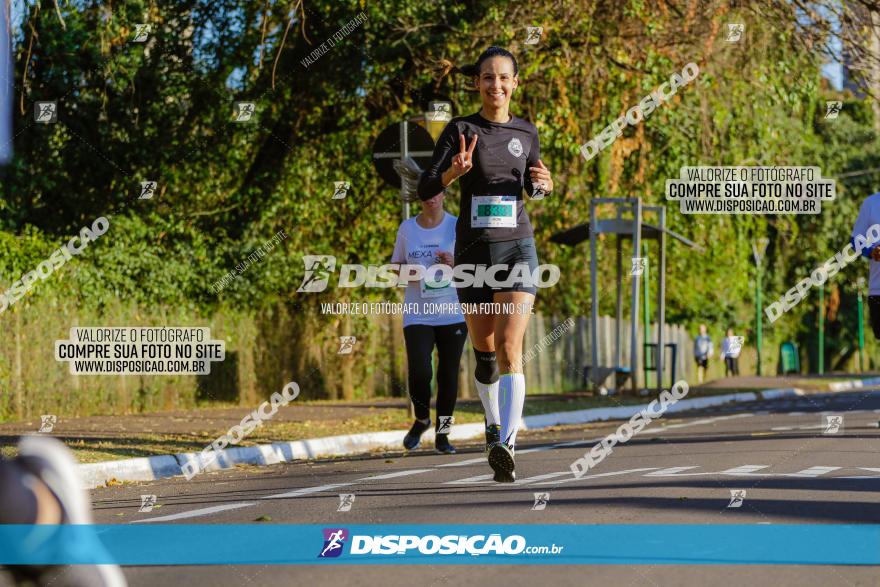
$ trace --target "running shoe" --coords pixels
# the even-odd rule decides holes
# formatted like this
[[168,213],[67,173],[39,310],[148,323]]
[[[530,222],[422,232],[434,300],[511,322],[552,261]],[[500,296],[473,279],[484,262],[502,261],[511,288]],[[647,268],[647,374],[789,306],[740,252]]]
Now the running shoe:
[[488,461],[494,472],[494,481],[502,483],[512,483],[516,480],[515,471],[514,451],[512,447],[502,442],[496,442],[491,445],[488,456]]
[[[46,485],[58,501],[62,515],[61,524],[93,525],[90,500],[87,492],[83,489],[76,462],[69,450],[62,442],[50,437],[25,436],[19,443],[19,456],[15,460],[23,469],[36,477]],[[114,564],[75,565],[40,567],[20,567],[16,570],[24,571],[36,584],[55,587],[126,587],[127,583],[119,566]],[[68,549],[71,557],[78,559],[90,556],[103,560],[107,558],[107,553],[95,533],[76,544],[60,544],[61,548]]]
[[424,432],[429,429],[431,425],[430,421],[426,424],[416,419],[403,441],[404,447],[408,450],[414,450],[419,446],[421,437]]
[[487,424],[485,428],[486,447],[487,454],[493,444],[501,441],[501,429],[500,425],[496,424]]
[[435,447],[438,452],[444,454],[456,454],[456,449],[449,442],[448,434],[437,434],[435,438]]

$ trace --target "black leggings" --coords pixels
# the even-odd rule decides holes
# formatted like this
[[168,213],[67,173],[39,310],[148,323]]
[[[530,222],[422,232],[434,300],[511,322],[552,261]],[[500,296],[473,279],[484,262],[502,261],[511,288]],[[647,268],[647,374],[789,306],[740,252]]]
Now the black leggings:
[[738,357],[725,357],[725,376],[729,376],[731,373],[735,376],[739,376],[738,365]]
[[455,407],[458,391],[459,366],[465,340],[468,333],[465,322],[442,326],[412,325],[403,328],[407,351],[409,391],[417,420],[430,418],[430,411],[433,349],[436,344],[439,356],[437,379],[438,391],[436,405],[437,416],[452,416]]
[[880,340],[880,296],[868,296],[869,318],[873,333],[878,340]]

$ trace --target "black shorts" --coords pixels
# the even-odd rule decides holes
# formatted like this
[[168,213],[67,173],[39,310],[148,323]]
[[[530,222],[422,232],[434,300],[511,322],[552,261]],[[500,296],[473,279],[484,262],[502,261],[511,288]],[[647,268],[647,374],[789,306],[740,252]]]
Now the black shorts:
[[875,337],[880,341],[880,296],[868,296],[868,302],[870,323]]
[[708,364],[708,357],[704,358],[695,358],[698,367],[707,368]]
[[[527,265],[529,275],[534,276],[539,265],[534,238],[530,237],[511,241],[493,242],[476,241],[461,244],[456,240],[455,255],[455,265],[468,264],[486,267],[497,265],[506,265],[504,269],[498,271],[495,275],[499,282],[508,282],[511,273],[516,265]],[[491,303],[495,293],[502,292],[521,291],[536,295],[537,289],[534,283],[526,283],[514,278],[513,283],[494,288],[487,285],[456,288],[459,301],[467,304]]]

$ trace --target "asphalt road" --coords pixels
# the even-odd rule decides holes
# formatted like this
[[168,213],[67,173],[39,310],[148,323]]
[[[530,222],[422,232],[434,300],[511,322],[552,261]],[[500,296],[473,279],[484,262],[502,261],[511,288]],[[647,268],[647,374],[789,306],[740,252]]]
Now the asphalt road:
[[[517,484],[494,484],[480,444],[460,445],[458,455],[446,456],[423,451],[280,465],[203,474],[188,482],[181,478],[92,490],[97,523],[276,523],[340,525],[364,523],[398,524],[403,523],[677,524],[880,523],[880,391],[874,390],[732,405],[661,418],[611,454],[586,476],[575,480],[568,466],[600,438],[617,428],[620,422],[521,433],[517,450]],[[592,566],[257,566],[230,565],[218,567],[126,567],[126,574],[132,586],[177,585],[347,585],[422,586],[487,584],[532,585],[552,579],[554,585],[590,585],[613,580],[621,585],[879,585],[880,571],[877,567],[612,565]],[[158,507],[149,512],[139,512],[142,495],[155,494]],[[835,432],[827,428],[828,416],[843,414],[843,426]],[[534,510],[536,492],[550,493],[545,509]],[[355,495],[350,511],[339,511],[341,494]],[[734,490],[746,490],[740,506],[730,507]]]

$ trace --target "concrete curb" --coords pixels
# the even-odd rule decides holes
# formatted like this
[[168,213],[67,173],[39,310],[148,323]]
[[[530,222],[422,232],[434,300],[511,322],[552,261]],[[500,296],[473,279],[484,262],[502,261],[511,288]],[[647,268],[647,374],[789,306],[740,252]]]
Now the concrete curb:
[[[235,447],[219,451],[215,460],[208,463],[203,453],[186,453],[138,458],[78,465],[84,484],[89,489],[101,486],[111,479],[119,481],[147,481],[182,475],[186,463],[197,464],[202,471],[214,471],[231,468],[238,464],[268,465],[312,458],[360,454],[380,449],[401,449],[406,431],[383,431],[275,443],[248,447]],[[628,418],[650,405],[646,403],[628,406],[595,408],[523,417],[523,429],[538,429],[567,424],[582,424],[592,422]],[[782,397],[803,395],[803,391],[794,387],[756,392],[745,392],[680,400],[668,408],[667,412],[677,412],[730,403],[748,402],[763,399],[776,399]],[[484,424],[472,423],[453,426],[450,436],[452,440],[470,439],[484,434]],[[429,429],[422,437],[422,447],[433,445],[434,431]]]
[[880,377],[876,377],[872,378],[859,380],[852,380],[840,382],[835,382],[830,384],[829,387],[831,391],[843,391],[870,386],[880,385]]

